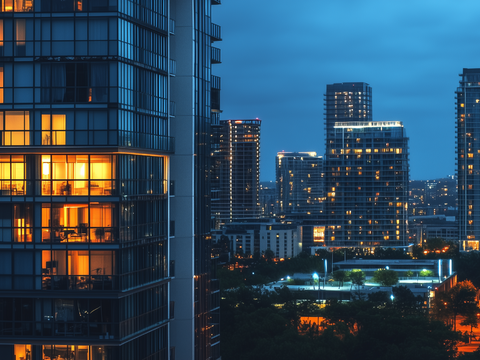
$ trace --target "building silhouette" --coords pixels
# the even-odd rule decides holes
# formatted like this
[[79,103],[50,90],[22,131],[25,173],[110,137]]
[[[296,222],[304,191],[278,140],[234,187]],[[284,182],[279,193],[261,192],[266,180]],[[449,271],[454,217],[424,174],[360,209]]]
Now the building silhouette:
[[314,152],[278,152],[276,158],[276,189],[277,215],[287,217],[319,217],[323,209],[323,158]]
[[220,27],[211,22],[211,5],[221,1],[60,0],[4,0],[0,9],[0,130],[2,134],[0,150],[0,228],[2,245],[0,249],[0,348],[4,359],[82,359],[89,360],[174,359],[219,359],[219,307],[218,284],[211,272],[210,239],[210,194],[209,185],[211,124],[218,122],[220,79],[209,74],[213,63],[220,63],[220,50],[210,44],[220,38]]
[[214,166],[212,180],[212,214],[215,219],[215,228],[219,228],[223,224],[246,218],[260,218],[259,185],[260,132],[261,120],[255,119],[253,120],[221,120],[219,125],[215,130],[215,144],[212,154],[214,161]]
[[479,250],[480,232],[480,146],[479,140],[480,134],[480,69],[468,69],[464,68],[459,85],[456,91],[456,145],[457,167],[458,189],[458,230],[461,250]]

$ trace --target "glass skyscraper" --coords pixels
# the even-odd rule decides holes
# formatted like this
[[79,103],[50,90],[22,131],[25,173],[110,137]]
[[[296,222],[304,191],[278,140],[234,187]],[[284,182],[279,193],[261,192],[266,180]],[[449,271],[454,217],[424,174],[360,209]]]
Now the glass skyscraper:
[[219,228],[220,225],[241,219],[260,217],[259,185],[260,169],[259,165],[260,155],[260,134],[261,120],[256,119],[252,120],[221,120],[215,131],[215,148],[212,153],[215,163],[212,182],[212,214],[215,218],[215,228]]
[[289,216],[308,217],[319,218],[323,211],[323,191],[324,187],[323,170],[323,158],[314,152],[278,152],[276,158],[276,189],[277,215],[289,217]]
[[218,287],[211,266],[210,245],[209,154],[210,124],[218,122],[220,79],[210,74],[212,64],[220,62],[220,50],[210,44],[220,38],[220,27],[211,22],[211,5],[221,1],[159,0],[0,0],[0,202],[0,351],[5,359],[40,360],[215,359],[219,357]]
[[479,250],[480,234],[480,139],[480,69],[465,69],[464,67],[459,86],[456,92],[456,144],[458,186],[458,217],[460,248],[463,250]]
[[408,160],[408,139],[402,123],[397,121],[371,122],[357,122],[336,122],[332,134],[327,139],[325,174],[326,178],[326,201],[325,210],[327,221],[324,245],[332,247],[356,247],[371,248],[377,246],[400,247],[408,246],[407,226],[409,165]]
[[358,121],[372,121],[372,89],[367,83],[361,82],[346,82],[344,83],[336,83],[327,85],[326,92],[324,96],[325,106],[325,125],[327,131],[333,129],[335,122]]

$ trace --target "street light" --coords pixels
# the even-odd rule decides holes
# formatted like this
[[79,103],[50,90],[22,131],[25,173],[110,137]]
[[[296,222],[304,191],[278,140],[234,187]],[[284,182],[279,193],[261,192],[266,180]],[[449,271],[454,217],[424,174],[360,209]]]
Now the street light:
[[320,300],[320,287],[319,280],[319,276],[316,272],[312,274],[313,279],[318,282],[318,300]]

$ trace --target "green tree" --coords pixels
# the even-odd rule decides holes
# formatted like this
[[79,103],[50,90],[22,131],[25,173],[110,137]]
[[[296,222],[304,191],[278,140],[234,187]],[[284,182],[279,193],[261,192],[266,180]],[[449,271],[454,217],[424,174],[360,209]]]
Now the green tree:
[[426,249],[430,250],[431,251],[440,251],[444,249],[449,244],[442,238],[436,237],[434,238],[430,238],[426,240],[426,244],[425,245]]
[[423,270],[419,272],[419,276],[424,277],[432,277],[434,276],[434,272],[431,270],[425,270],[427,269]]
[[407,271],[406,271],[404,275],[405,275],[405,277],[409,278],[413,277],[414,274],[413,271],[409,270]]
[[339,288],[344,285],[344,282],[348,280],[349,276],[349,273],[345,271],[341,270],[338,270],[333,272],[333,279],[338,282]]
[[392,286],[397,284],[398,282],[398,276],[395,270],[380,269],[374,272],[373,281],[383,286]]
[[274,257],[275,259],[275,254],[271,249],[267,249],[266,251],[265,249],[264,258],[268,261],[273,261]]
[[423,298],[419,295],[415,296],[411,290],[405,286],[399,286],[397,287],[393,287],[392,290],[394,298],[393,301],[393,305],[395,309],[403,313],[407,313],[412,314],[420,312],[423,312]]
[[364,284],[365,280],[366,277],[364,272],[361,270],[357,269],[353,269],[350,274],[349,276],[352,283],[352,285],[356,285],[358,289],[358,287]]

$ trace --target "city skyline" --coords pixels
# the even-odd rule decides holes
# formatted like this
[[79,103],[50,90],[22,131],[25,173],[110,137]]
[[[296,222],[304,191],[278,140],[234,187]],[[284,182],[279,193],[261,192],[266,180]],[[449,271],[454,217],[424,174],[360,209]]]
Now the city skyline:
[[[331,3],[307,1],[291,7],[285,1],[276,2],[275,6],[247,1],[241,3],[227,2],[214,9],[215,15],[223,19],[222,36],[227,40],[221,45],[223,66],[218,70],[222,80],[222,119],[249,118],[262,118],[263,124],[260,169],[260,181],[269,181],[275,178],[275,154],[280,151],[315,151],[320,155],[324,155],[324,113],[323,96],[327,84],[342,82],[366,82],[372,87],[373,121],[403,121],[409,138],[412,180],[441,178],[455,173],[455,92],[463,68],[479,67],[480,48],[471,46],[479,36],[474,16],[480,5],[472,1],[463,2],[461,7],[453,3],[426,1],[420,3],[411,1],[389,4],[372,0],[360,3],[345,0]],[[245,20],[257,26],[244,27]]]

